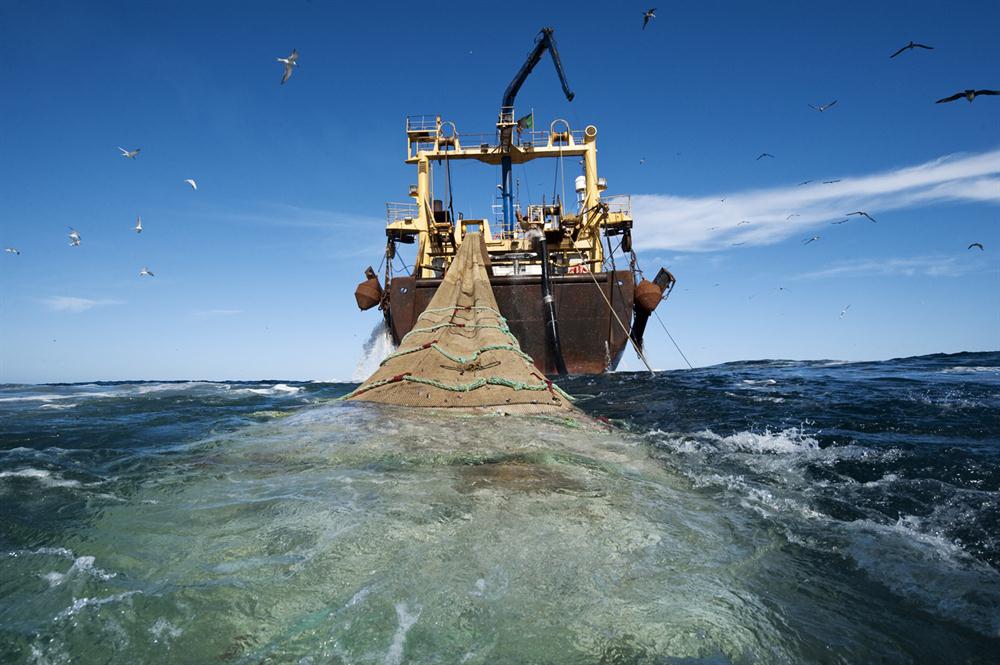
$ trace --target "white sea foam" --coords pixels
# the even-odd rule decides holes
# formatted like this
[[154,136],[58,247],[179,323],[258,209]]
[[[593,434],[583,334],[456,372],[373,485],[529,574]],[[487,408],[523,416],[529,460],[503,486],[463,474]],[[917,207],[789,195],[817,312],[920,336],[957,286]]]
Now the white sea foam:
[[374,327],[363,347],[361,356],[356,365],[352,378],[353,382],[362,382],[377,370],[380,365],[395,349],[390,332],[384,321],[380,320]]
[[422,609],[418,606],[415,612],[411,613],[406,603],[402,602],[396,604],[395,608],[399,624],[392,641],[383,661],[384,665],[399,665],[402,661],[403,651],[406,635],[419,618]]
[[36,480],[46,487],[78,487],[82,485],[79,481],[66,479],[53,475],[50,471],[42,469],[27,468],[16,471],[6,471],[0,472],[0,479],[5,478],[28,478]]
[[791,428],[776,432],[765,431],[761,433],[745,431],[722,437],[709,430],[705,430],[691,435],[678,435],[656,430],[649,433],[657,437],[665,436],[668,444],[677,452],[731,452],[761,454],[782,454],[799,453],[818,450],[820,445],[816,439],[803,433],[800,429]]
[[972,367],[958,366],[953,367],[940,370],[940,373],[958,373],[962,374],[969,373],[996,373],[1000,374],[1000,367],[986,366],[974,366]]
[[120,393],[108,392],[104,391],[100,392],[84,392],[82,391],[69,394],[45,393],[47,394],[26,395],[10,397],[0,397],[0,403],[40,402],[45,403],[50,403],[62,400],[80,399],[87,398],[107,398],[120,396]]
[[78,403],[46,403],[38,407],[41,409],[66,410],[74,408],[78,406]]
[[70,606],[63,610],[55,616],[56,620],[67,618],[74,615],[88,607],[94,607],[120,601],[129,598],[134,595],[141,593],[140,591],[128,591],[115,594],[105,597],[87,597],[74,600]]
[[249,393],[268,396],[283,394],[290,395],[300,392],[303,388],[299,387],[288,386],[287,384],[280,383],[266,388],[246,388],[238,389],[234,392],[241,393]]
[[150,634],[154,636],[154,642],[163,642],[169,644],[170,641],[182,635],[183,630],[169,622],[166,618],[159,617],[152,625],[149,629]]

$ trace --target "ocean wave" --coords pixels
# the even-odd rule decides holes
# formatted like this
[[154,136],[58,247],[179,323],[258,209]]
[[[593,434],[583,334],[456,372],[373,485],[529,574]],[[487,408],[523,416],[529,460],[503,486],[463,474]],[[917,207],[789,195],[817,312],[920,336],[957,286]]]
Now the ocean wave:
[[721,436],[709,430],[688,434],[669,433],[658,430],[651,431],[650,435],[666,441],[674,449],[679,452],[719,452],[765,454],[784,454],[810,452],[820,449],[818,440],[806,434],[799,428],[789,428],[778,432],[765,431],[761,432],[744,431],[726,436]]
[[36,480],[46,487],[80,487],[82,483],[76,480],[65,479],[59,476],[52,474],[49,470],[31,468],[27,468],[16,471],[6,471],[0,472],[0,479],[5,478],[26,478]]
[[234,393],[250,393],[260,395],[272,396],[277,395],[293,395],[303,391],[301,387],[288,386],[288,384],[280,383],[266,388],[246,388],[234,390]]
[[990,366],[954,366],[952,367],[939,370],[939,373],[952,374],[985,373],[993,373],[1000,374],[1000,367]]

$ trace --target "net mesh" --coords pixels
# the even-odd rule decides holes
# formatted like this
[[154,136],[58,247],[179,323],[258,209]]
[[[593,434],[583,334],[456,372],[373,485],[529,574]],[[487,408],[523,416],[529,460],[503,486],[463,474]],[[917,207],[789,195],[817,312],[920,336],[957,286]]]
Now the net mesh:
[[345,399],[369,401],[402,406],[479,409],[486,408],[519,413],[570,410],[572,398],[537,370],[530,356],[522,352],[518,342],[500,313],[489,281],[485,244],[480,234],[468,234],[427,308],[418,318],[412,330],[402,339],[398,350],[383,361],[378,369]]

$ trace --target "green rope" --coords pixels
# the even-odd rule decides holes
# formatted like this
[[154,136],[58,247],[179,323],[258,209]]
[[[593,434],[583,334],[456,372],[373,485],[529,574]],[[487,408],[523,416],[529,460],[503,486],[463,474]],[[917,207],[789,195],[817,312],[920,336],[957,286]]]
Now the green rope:
[[513,343],[517,343],[516,338],[505,324],[496,325],[488,324],[467,324],[445,323],[440,323],[424,328],[413,328],[401,341],[401,346],[410,335],[417,333],[422,333],[433,332],[442,328],[454,327],[458,327],[478,329],[494,329],[499,331],[506,335]]
[[453,362],[463,365],[469,364],[476,361],[482,354],[489,351],[500,350],[510,351],[518,355],[527,362],[533,362],[532,358],[523,352],[517,347],[510,345],[498,344],[485,346],[476,351],[471,355],[467,357],[458,355],[454,355],[450,353],[435,342],[429,345],[425,345],[395,352],[380,363],[380,367],[391,360],[395,358],[428,349],[433,349],[441,354]]
[[472,311],[482,310],[492,312],[501,320],[505,320],[499,311],[493,308],[486,306],[450,306],[452,307],[430,308],[426,309],[417,317],[418,319],[430,312],[457,311],[455,310]]
[[531,384],[495,376],[477,379],[467,384],[448,384],[432,379],[408,375],[403,375],[384,379],[360,387],[339,399],[346,400],[363,393],[388,384],[400,381],[407,381],[426,385],[453,392],[470,392],[488,385],[504,386],[517,391],[543,391],[550,390],[558,394],[568,401],[574,401],[573,397],[553,383],[546,381],[536,384]]

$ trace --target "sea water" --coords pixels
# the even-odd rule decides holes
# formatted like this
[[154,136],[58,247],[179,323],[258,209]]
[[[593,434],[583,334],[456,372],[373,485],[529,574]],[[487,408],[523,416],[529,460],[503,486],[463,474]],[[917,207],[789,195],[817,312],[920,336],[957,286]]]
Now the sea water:
[[1000,353],[974,353],[863,363],[767,361],[736,363],[691,371],[578,377],[561,382],[589,417],[463,416],[336,401],[352,383],[117,383],[0,386],[0,662],[7,663],[997,663],[1000,649]]

